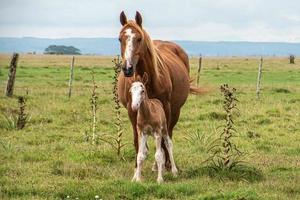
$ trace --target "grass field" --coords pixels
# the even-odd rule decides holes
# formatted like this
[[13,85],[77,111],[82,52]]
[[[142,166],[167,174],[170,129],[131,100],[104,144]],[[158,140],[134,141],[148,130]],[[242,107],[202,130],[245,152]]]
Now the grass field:
[[[259,58],[204,58],[201,76],[201,86],[207,88],[210,92],[201,96],[190,96],[182,110],[182,114],[174,132],[174,149],[175,161],[180,169],[180,175],[175,179],[168,171],[165,175],[165,183],[161,185],[156,184],[156,173],[151,172],[151,166],[154,159],[154,140],[149,140],[150,152],[143,168],[143,183],[131,183],[134,169],[134,159],[133,138],[131,128],[125,109],[122,107],[122,117],[124,125],[124,142],[128,143],[123,152],[126,161],[119,160],[111,145],[101,142],[93,146],[84,133],[89,130],[91,115],[89,101],[91,94],[91,70],[95,70],[99,105],[97,129],[98,134],[116,135],[116,130],[113,124],[114,120],[112,93],[112,83],[113,71],[111,57],[79,56],[75,58],[75,75],[72,99],[67,98],[68,87],[70,56],[21,55],[17,71],[14,98],[4,97],[10,55],[0,55],[0,199],[68,199],[95,199],[96,194],[103,199],[250,199],[300,199],[300,60],[294,65],[290,65],[287,58],[265,58],[263,68],[261,99],[257,100],[255,96],[257,72]],[[238,174],[243,178],[218,175],[210,171],[202,162],[208,157],[207,150],[210,142],[220,134],[218,127],[224,123],[224,112],[222,108],[222,96],[218,88],[224,82],[237,89],[239,115],[234,118],[238,136],[234,140],[240,150],[247,153],[243,159],[248,166],[252,166],[259,175]],[[23,130],[14,130],[8,118],[16,113],[18,109],[17,96],[27,94],[27,110],[31,119]],[[191,76],[196,77],[197,59],[191,58]],[[189,138],[189,143],[185,138]]]

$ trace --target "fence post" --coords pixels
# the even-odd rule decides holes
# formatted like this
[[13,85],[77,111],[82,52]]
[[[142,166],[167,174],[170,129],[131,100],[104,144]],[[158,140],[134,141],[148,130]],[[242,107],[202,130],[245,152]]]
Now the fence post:
[[97,86],[95,80],[94,71],[93,68],[91,73],[92,75],[92,81],[93,85],[92,94],[90,101],[90,102],[92,109],[92,117],[93,115],[92,124],[92,143],[93,145],[96,144],[96,128],[97,118],[96,116],[98,107],[97,104],[98,97],[96,92]]
[[295,64],[295,56],[294,55],[291,55],[289,56],[290,64]]
[[70,68],[70,75],[69,84],[69,88],[68,97],[71,98],[72,89],[72,85],[74,74],[74,62],[75,58],[73,55]]
[[10,65],[8,76],[8,78],[6,90],[6,95],[7,97],[11,97],[13,95],[15,79],[17,64],[19,56],[19,54],[18,53],[14,53],[11,60]]
[[261,57],[258,71],[257,85],[256,90],[257,99],[259,99],[260,95],[259,97],[260,93],[260,86],[262,75],[263,58],[261,55]]
[[197,86],[199,86],[200,73],[202,65],[202,55],[200,54],[198,66],[197,75]]

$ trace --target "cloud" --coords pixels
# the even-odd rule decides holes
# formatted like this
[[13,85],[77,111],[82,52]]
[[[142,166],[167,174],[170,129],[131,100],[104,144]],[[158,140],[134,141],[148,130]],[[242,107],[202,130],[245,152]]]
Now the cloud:
[[49,37],[53,38],[62,37],[116,37],[120,28],[119,19],[119,12],[124,9],[129,18],[133,18],[136,10],[142,11],[144,25],[154,38],[194,40],[237,40],[260,41],[287,41],[300,42],[300,18],[299,14],[300,6],[300,2],[296,0],[290,0],[286,2],[279,0],[221,0],[217,1],[205,0],[188,0],[184,1],[174,0],[143,0],[145,1],[123,0],[91,0],[87,1],[75,0],[71,1],[63,0],[45,0],[41,1],[31,0],[2,0],[0,3],[1,10],[0,15],[0,36],[28,36]]

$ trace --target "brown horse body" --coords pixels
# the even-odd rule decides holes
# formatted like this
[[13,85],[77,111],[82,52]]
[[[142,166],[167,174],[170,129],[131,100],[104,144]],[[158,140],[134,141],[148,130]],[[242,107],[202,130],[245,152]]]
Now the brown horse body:
[[[123,26],[120,34],[121,50],[124,66],[123,71],[118,78],[118,93],[121,102],[128,111],[128,113],[133,129],[135,150],[138,151],[137,117],[137,113],[131,109],[131,99],[129,91],[130,87],[136,76],[140,76],[142,77],[145,72],[149,75],[147,87],[147,91],[149,98],[155,98],[160,100],[163,106],[166,116],[169,136],[172,137],[173,129],[179,118],[181,108],[186,101],[190,90],[195,90],[194,88],[190,88],[189,67],[188,57],[184,50],[175,43],[157,40],[152,41],[141,25],[141,16],[137,11],[136,20],[134,21],[127,21],[126,17],[122,11],[120,18]],[[126,35],[124,37],[124,32],[132,32],[135,37],[142,38],[132,42],[134,47],[132,63],[134,63],[128,67],[125,63],[127,62],[124,53],[127,49],[126,42],[130,41]],[[163,142],[162,145],[166,155],[166,162],[169,162],[168,152]],[[125,31],[129,29],[131,31]]]

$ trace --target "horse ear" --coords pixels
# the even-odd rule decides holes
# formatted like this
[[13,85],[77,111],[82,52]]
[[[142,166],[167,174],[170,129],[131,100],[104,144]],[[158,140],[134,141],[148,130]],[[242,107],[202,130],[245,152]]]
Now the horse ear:
[[120,14],[120,22],[122,25],[123,27],[127,22],[127,18],[123,10]]
[[148,82],[148,74],[145,72],[143,75],[142,81],[145,86]]
[[135,80],[135,81],[140,82],[142,82],[142,79],[140,75],[136,75]]
[[142,18],[141,14],[137,11],[136,10],[135,20],[137,24],[141,27],[142,27]]

